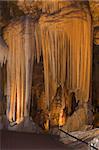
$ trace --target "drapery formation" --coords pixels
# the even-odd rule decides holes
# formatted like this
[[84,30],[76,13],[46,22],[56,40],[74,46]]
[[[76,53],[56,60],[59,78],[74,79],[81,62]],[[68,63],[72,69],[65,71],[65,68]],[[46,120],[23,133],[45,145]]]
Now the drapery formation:
[[4,28],[4,37],[9,47],[8,61],[7,64],[7,114],[9,121],[15,121],[18,123],[24,119],[22,118],[29,115],[29,110],[30,100],[32,81],[31,83],[32,77],[32,73],[34,57],[34,25],[30,17],[26,16],[27,17],[22,17],[21,19],[14,21],[11,22],[5,30]]
[[5,42],[0,35],[0,99],[2,102],[3,98],[3,94],[6,94],[6,76],[5,69],[6,71],[5,66],[2,65],[5,64],[6,64],[7,60],[8,52],[8,48]]
[[84,12],[79,9],[73,9],[67,8],[55,15],[45,15],[40,18],[38,26],[36,28],[36,33],[38,33],[38,27],[40,31],[40,33],[38,39],[36,39],[36,43],[42,48],[43,58],[44,68],[45,88],[45,92],[47,101],[47,105],[49,105],[49,101],[51,98],[52,100],[55,95],[57,87],[61,85],[61,86],[66,88],[70,92],[68,93],[75,92],[76,98],[81,101],[87,102],[89,98],[90,75],[91,71],[91,19],[89,14],[87,10],[86,9],[87,13]]
[[91,73],[91,20],[90,15],[86,8],[83,12],[79,7],[75,8],[71,7],[66,7],[61,11],[57,13],[49,15],[42,15],[38,22],[33,23],[32,19],[28,16],[20,18],[19,20],[15,20],[10,23],[6,29],[4,29],[4,37],[9,47],[9,51],[7,67],[7,115],[10,121],[16,121],[18,124],[24,117],[29,115],[30,105],[30,101],[32,81],[32,77],[33,63],[35,58],[39,64],[40,61],[40,56],[43,55],[44,74],[45,94],[46,106],[50,107],[49,106],[52,99],[53,100],[57,91],[57,88],[61,86],[64,93],[66,88],[67,94],[74,92],[77,100],[79,100],[82,102],[87,102],[89,98],[90,75]]

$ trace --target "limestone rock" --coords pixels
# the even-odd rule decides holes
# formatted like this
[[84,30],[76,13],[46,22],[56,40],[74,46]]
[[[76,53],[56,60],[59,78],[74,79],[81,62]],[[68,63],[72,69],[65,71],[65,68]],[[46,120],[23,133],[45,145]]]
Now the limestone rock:
[[33,121],[32,119],[27,117],[27,118],[24,119],[23,131],[24,130],[26,132],[33,132],[40,133],[40,128],[36,126],[36,125]]
[[51,127],[50,133],[53,135],[59,135],[60,132],[58,127],[53,127],[52,129]]
[[79,108],[79,109],[75,111],[72,115],[73,116],[69,116],[67,120],[66,125],[62,128],[65,129],[67,131],[72,132],[73,131],[82,130],[85,124],[86,126],[87,122],[87,115],[84,109],[85,108]]
[[[18,124],[15,123],[11,124],[10,125],[8,129],[11,130],[23,132],[27,132],[38,133],[38,134],[42,132],[42,130],[35,124],[31,118],[27,117],[20,123]],[[12,125],[12,126],[11,127],[11,125]]]
[[9,123],[8,119],[7,119],[6,115],[4,115],[0,117],[0,129],[8,129]]
[[99,127],[99,113],[96,113],[94,116],[94,123],[93,121],[94,127]]
[[4,128],[3,127],[1,116],[0,119],[0,130]]
[[6,115],[5,114],[2,118],[3,126],[4,129],[8,129],[9,123],[9,122]]

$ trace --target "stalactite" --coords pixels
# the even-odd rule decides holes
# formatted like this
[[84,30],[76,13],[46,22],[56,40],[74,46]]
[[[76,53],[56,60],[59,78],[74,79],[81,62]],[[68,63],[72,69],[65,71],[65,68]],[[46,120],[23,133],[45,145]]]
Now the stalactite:
[[[21,107],[21,69],[20,71],[21,64],[20,63],[22,58],[19,57],[21,56],[20,53],[21,53],[20,44],[21,40],[20,42],[21,38],[20,37],[20,29],[19,32],[18,31],[19,34],[17,34],[17,45],[18,43],[17,48],[17,52],[16,65],[17,63],[16,72],[16,82],[17,80],[16,85],[16,89],[17,101],[16,99],[17,106],[16,106],[17,108],[16,115],[17,116],[16,119],[17,117],[16,122],[19,123],[21,118],[20,113],[21,115],[21,109],[20,111]],[[20,24],[19,27],[20,28]]]
[[68,2],[70,1],[59,0],[55,0],[45,1],[41,0],[40,2],[41,3],[37,5],[38,8],[42,8],[42,12],[46,13],[50,14],[49,13],[52,14],[50,13],[54,13],[61,10],[62,8],[67,7],[73,3],[73,1]]
[[6,44],[2,38],[0,35],[0,63],[2,67],[3,63],[5,64],[6,60],[7,60],[8,52],[8,48]]
[[36,56],[37,60],[37,64],[38,63],[40,62],[41,52],[41,39],[38,37],[40,37],[40,33],[39,29],[40,30],[37,22],[35,25],[35,29],[34,33],[36,45],[36,54],[37,58]]
[[[56,90],[59,85],[63,86],[62,87],[66,86],[69,92],[70,93],[75,92],[75,93],[77,100],[84,101],[88,101],[89,97],[90,76],[91,64],[90,65],[91,53],[91,20],[90,15],[83,12],[79,10],[74,9],[74,12],[68,9],[71,9],[69,8],[65,10],[64,10],[57,15],[58,14],[50,16],[44,15],[40,18],[39,24],[41,39],[41,44],[43,56],[44,64],[45,89],[45,93],[49,104],[50,99],[55,96]],[[55,82],[55,89],[53,89],[51,83],[54,85]],[[38,43],[39,45],[39,40]]]
[[28,79],[29,75],[29,71],[28,73],[29,67],[28,69],[29,65],[30,53],[28,53],[29,48],[30,50],[29,36],[29,31],[30,33],[29,28],[29,18],[27,18],[25,25],[25,33],[24,38],[25,36],[25,41],[28,41],[26,42],[25,43],[25,47],[24,45],[25,51],[25,58],[26,72],[26,88],[25,101],[25,116],[27,116],[28,112],[27,113],[28,104],[29,92],[28,88],[29,89],[28,85],[29,87],[28,82],[29,84],[29,77]]
[[[22,56],[21,63],[21,90],[20,88],[21,94],[21,114],[20,114],[21,116],[21,120],[23,120],[24,116],[24,106],[25,92],[25,56],[23,46],[23,44],[24,40],[22,39],[21,38],[20,49],[21,47],[20,51],[21,50],[21,53],[20,55]],[[23,49],[23,52],[22,50],[21,49],[22,49]]]
[[4,30],[4,36],[5,40],[9,47],[9,51],[7,67],[7,116],[10,122],[11,121],[15,121],[18,123],[20,123],[24,118],[25,117],[29,116],[30,102],[31,91],[32,81],[32,74],[34,58],[34,35],[34,24],[30,17],[26,16],[19,19],[20,20],[12,21]]
[[[77,100],[87,102],[89,97],[90,75],[91,66],[90,62],[91,58],[91,24],[89,12],[86,9],[86,13],[78,7],[71,7],[69,2],[66,2],[66,8],[63,8],[65,3],[58,0],[52,3],[53,0],[50,2],[42,2],[42,10],[46,15],[41,16],[40,20],[34,24],[29,16],[23,17],[20,20],[12,21],[4,31],[4,36],[7,43],[9,47],[9,51],[7,69],[7,115],[10,121],[15,121],[19,123],[24,119],[22,118],[29,116],[30,104],[31,92],[33,68],[34,58],[39,64],[40,60],[40,57],[43,56],[44,74],[45,96],[46,105],[46,109],[50,110],[50,106],[55,96],[58,87],[62,87],[63,92],[66,87],[65,95],[62,99],[63,103],[64,103],[60,112],[60,122],[61,120],[61,115],[63,112],[64,107],[68,106],[68,113],[72,112],[71,111],[71,100],[69,97],[73,91],[74,92]],[[59,11],[62,7],[63,11]],[[50,14],[51,12],[51,16],[46,14]]]
[[[9,114],[10,100],[10,78],[8,72],[7,75],[7,105],[6,114],[9,119]],[[9,41],[8,43],[8,41],[9,37],[8,39],[9,32],[8,31],[4,33],[4,38],[8,46]],[[9,68],[10,60],[9,61],[10,52],[9,50],[9,54],[7,60],[8,60],[7,65],[7,73],[9,69],[10,72]]]
[[[10,80],[10,84],[11,88],[10,86],[11,93],[10,98],[11,102],[10,109],[10,113],[9,117],[11,121],[14,120],[15,120],[15,110],[14,112],[15,106],[15,101],[14,103],[15,99],[14,96],[15,98],[15,94],[16,86],[15,88],[16,84],[15,83],[16,79],[15,72],[15,67],[14,69],[15,65],[16,56],[14,50],[15,52],[15,47],[14,43],[13,34],[12,34],[8,36],[10,36],[9,39],[10,37],[11,47],[11,54],[10,52],[11,56],[9,57],[12,57],[11,62],[11,67],[10,65],[11,69]],[[12,37],[12,41],[11,39]]]
[[[24,46],[25,50],[25,65],[26,69],[25,67],[26,71],[26,92],[25,99],[26,97],[25,102],[26,105],[25,108],[27,112],[25,112],[26,117],[28,114],[29,116],[29,112],[30,102],[31,94],[32,78],[33,69],[34,55],[34,51],[35,47],[34,42],[34,29],[35,27],[33,23],[32,23],[30,18],[28,18],[30,17],[26,18],[25,35],[26,33],[25,38],[25,40],[27,44],[27,45]],[[30,52],[27,51],[29,50]]]

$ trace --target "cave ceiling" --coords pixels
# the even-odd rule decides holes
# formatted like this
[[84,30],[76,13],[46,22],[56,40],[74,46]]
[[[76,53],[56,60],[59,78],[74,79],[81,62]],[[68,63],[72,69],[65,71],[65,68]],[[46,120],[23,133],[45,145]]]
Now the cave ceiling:
[[91,0],[87,1],[81,0],[73,0],[69,1],[61,0],[53,0],[47,1],[39,0],[41,1],[33,0],[21,0],[11,1],[7,0],[5,1],[1,1],[0,4],[0,9],[1,13],[0,14],[0,28],[7,26],[7,25],[10,21],[11,20],[24,15],[27,14],[31,15],[33,19],[38,19],[43,14],[52,15],[56,14],[65,9],[69,7],[74,10],[74,8],[79,9],[83,9],[81,10],[86,12],[86,9],[88,14],[89,12],[92,17],[92,22],[94,29],[94,38],[95,43],[97,43],[97,39],[99,39],[99,1],[97,0],[95,1]]

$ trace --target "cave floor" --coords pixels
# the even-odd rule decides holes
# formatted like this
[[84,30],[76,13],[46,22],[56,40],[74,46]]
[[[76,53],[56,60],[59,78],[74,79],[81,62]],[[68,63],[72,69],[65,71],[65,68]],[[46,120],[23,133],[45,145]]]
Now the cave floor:
[[1,148],[0,150],[80,150],[78,149],[82,150],[86,150],[89,148],[84,144],[80,143],[72,144],[67,144],[65,145],[59,142],[57,138],[57,137],[54,136],[54,137],[47,134],[39,134],[27,133],[11,131],[2,130],[1,132],[0,130],[0,136]]

